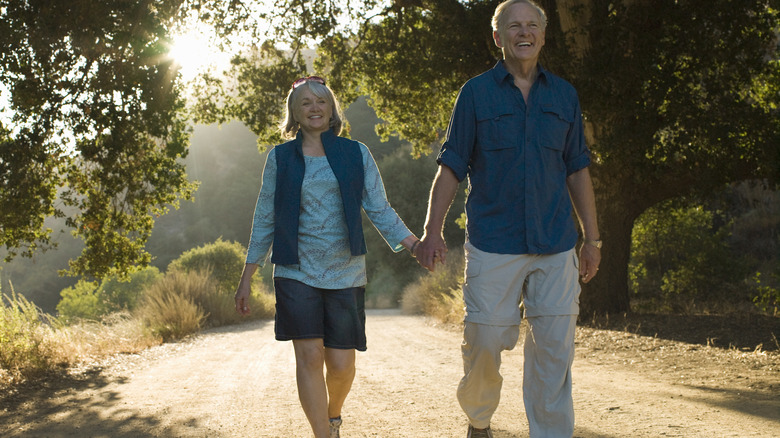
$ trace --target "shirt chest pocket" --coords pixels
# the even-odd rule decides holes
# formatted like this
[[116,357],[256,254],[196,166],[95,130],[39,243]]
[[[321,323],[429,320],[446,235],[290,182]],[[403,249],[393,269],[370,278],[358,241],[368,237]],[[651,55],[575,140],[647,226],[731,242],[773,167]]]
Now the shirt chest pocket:
[[477,127],[476,136],[476,142],[485,150],[496,150],[512,148],[516,146],[518,133],[518,122],[515,110],[510,105],[493,105],[489,106],[475,107],[476,127]]
[[556,105],[547,104],[541,106],[541,112],[539,116],[537,128],[537,137],[540,145],[544,147],[558,151],[562,151],[565,146],[567,137],[574,122],[573,114],[573,110],[568,110],[563,107]]

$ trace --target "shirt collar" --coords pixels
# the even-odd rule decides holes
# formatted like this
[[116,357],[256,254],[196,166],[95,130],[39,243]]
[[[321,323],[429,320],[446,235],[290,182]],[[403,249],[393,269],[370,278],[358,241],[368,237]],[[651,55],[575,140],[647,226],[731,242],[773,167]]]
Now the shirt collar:
[[[492,70],[494,79],[498,85],[507,80],[507,77],[512,78],[511,74],[507,71],[503,60],[499,60],[493,68]],[[548,72],[541,64],[537,63],[537,79],[543,78],[547,81],[547,76]]]

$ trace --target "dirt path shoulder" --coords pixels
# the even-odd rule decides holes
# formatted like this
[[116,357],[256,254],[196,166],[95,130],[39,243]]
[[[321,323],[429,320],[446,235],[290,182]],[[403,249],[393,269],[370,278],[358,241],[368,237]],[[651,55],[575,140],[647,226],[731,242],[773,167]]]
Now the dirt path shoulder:
[[[273,341],[273,321],[259,321],[211,330],[185,342],[163,345],[136,355],[125,355],[108,360],[101,369],[76,374],[59,381],[43,383],[2,399],[0,406],[0,437],[309,437],[309,428],[297,398],[292,344]],[[674,344],[659,344],[650,352],[647,338],[639,347],[622,350],[593,348],[596,331],[578,328],[578,351],[573,373],[577,437],[780,437],[780,372],[776,354],[758,364],[726,370],[715,361],[706,366],[670,360],[666,352],[676,357],[708,358],[706,349],[676,352]],[[437,326],[424,317],[400,315],[397,311],[370,311],[368,318],[369,351],[358,355],[358,374],[344,410],[343,437],[464,437],[466,422],[454,395],[461,374],[460,331]],[[496,438],[528,437],[521,392],[522,347],[503,355],[504,388],[501,405],[492,422]],[[630,335],[611,333],[608,339],[617,344],[629,342]]]

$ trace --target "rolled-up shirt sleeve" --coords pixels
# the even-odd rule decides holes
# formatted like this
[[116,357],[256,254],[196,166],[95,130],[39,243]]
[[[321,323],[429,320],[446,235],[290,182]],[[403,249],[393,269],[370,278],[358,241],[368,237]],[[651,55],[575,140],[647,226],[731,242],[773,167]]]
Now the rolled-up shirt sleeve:
[[262,181],[262,185],[258,197],[253,218],[252,229],[246,257],[246,263],[256,264],[263,266],[269,254],[273,239],[274,223],[274,197],[276,181],[276,165],[275,150],[272,149],[268,154],[263,172]]
[[363,155],[364,167],[364,188],[362,206],[368,218],[394,252],[400,252],[403,248],[400,242],[412,234],[387,199],[386,192],[376,163],[367,147],[361,143],[361,151]]
[[447,129],[446,138],[437,158],[437,163],[451,168],[460,182],[467,177],[471,157],[475,143],[476,137],[475,114],[473,94],[472,88],[467,85],[462,87],[456,100],[455,106]]

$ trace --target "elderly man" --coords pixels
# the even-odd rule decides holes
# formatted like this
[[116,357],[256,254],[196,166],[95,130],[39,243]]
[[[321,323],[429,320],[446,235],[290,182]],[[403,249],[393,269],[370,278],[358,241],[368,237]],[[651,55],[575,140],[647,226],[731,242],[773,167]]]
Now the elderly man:
[[[546,14],[535,2],[526,0],[509,0],[497,6],[492,24],[494,41],[504,56],[492,69],[470,80],[461,88],[438,159],[439,168],[431,190],[424,235],[417,258],[427,269],[433,269],[435,259],[446,260],[446,246],[442,234],[444,220],[460,181],[468,177],[466,264],[466,275],[463,291],[466,310],[462,351],[465,372],[456,395],[469,420],[468,437],[492,437],[489,424],[498,404],[503,380],[500,373],[501,352],[515,347],[523,316],[528,320],[524,352],[524,400],[531,437],[572,437],[574,426],[571,370],[574,354],[574,336],[580,292],[579,279],[586,283],[596,275],[601,257],[594,193],[588,169],[591,157],[584,139],[581,111],[576,91],[569,83],[545,70],[537,61],[545,41]],[[571,209],[576,213],[584,239],[578,258],[575,249],[579,237]]]

